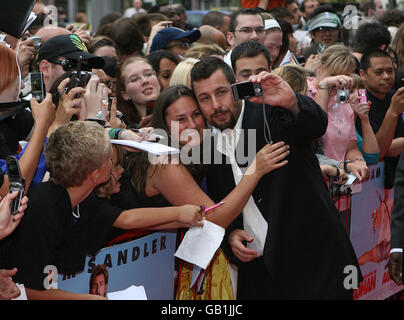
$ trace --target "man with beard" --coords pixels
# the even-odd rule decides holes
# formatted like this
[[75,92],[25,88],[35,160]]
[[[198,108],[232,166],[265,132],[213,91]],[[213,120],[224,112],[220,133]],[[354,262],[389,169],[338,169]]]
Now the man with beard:
[[[287,165],[262,177],[242,213],[227,229],[222,245],[227,255],[238,267],[237,299],[352,299],[352,287],[344,285],[347,275],[343,272],[347,265],[356,266],[356,276],[354,280],[358,285],[361,275],[355,254],[347,234],[342,225],[322,177],[319,165],[311,146],[313,140],[323,135],[327,127],[327,116],[313,100],[294,92],[286,82],[276,75],[265,72],[251,76],[249,80],[262,86],[263,95],[251,98],[247,101],[234,101],[231,92],[235,77],[228,65],[218,58],[208,57],[195,64],[191,72],[191,83],[201,111],[212,126],[225,132],[217,132],[218,137],[213,147],[214,160],[222,159],[222,163],[214,162],[208,166],[206,176],[210,196],[216,201],[231,191],[241,176],[246,164],[236,157],[248,150],[248,144],[255,143],[258,151],[266,144],[284,141],[291,147]],[[231,136],[231,143],[223,143],[223,136]],[[251,162],[255,154],[247,154],[247,162]]]

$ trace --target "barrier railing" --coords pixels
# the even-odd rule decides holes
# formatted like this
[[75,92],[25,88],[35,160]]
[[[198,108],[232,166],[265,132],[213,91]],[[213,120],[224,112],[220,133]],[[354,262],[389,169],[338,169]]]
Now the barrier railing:
[[[390,249],[390,232],[391,214],[393,205],[394,189],[384,189],[384,165],[382,162],[376,165],[370,166],[370,175],[366,182],[352,185],[352,193],[348,195],[342,195],[335,198],[335,204],[340,214],[341,221],[349,234],[360,265],[364,280],[354,292],[354,299],[385,299],[404,289],[404,286],[398,287],[390,280],[387,267]],[[176,238],[176,230],[150,233],[152,232],[144,230],[131,230],[110,242],[93,258],[87,257],[84,271],[71,277],[59,276],[58,288],[80,293],[88,293],[91,273],[98,264],[105,265],[109,271],[108,292],[122,290],[132,285],[144,286],[148,299],[158,299],[169,300],[173,299],[174,281],[174,257]]]

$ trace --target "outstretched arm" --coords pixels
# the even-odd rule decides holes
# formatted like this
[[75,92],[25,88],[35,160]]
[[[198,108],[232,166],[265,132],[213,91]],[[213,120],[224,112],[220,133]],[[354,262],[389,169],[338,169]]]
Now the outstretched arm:
[[[226,204],[213,210],[212,213],[207,214],[206,219],[226,229],[243,209],[254,189],[263,175],[283,166],[287,164],[287,161],[283,159],[289,154],[289,147],[282,142],[277,142],[279,143],[267,145],[259,151],[253,163],[248,169],[246,173],[238,184],[229,195],[225,197],[222,201],[226,201]],[[204,205],[208,207],[215,204],[197,184],[186,168],[182,165],[177,165],[171,164],[160,168],[153,177],[151,182],[154,189],[158,192],[162,194],[164,198],[174,205],[192,204],[197,206]]]

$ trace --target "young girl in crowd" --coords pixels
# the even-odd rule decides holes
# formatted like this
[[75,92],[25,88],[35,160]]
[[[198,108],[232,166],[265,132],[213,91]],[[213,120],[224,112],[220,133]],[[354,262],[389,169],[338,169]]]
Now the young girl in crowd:
[[152,110],[150,109],[160,94],[160,85],[155,71],[147,59],[140,57],[130,57],[122,63],[118,70],[117,104],[119,109],[123,114],[126,124],[130,127],[137,128],[142,120]]

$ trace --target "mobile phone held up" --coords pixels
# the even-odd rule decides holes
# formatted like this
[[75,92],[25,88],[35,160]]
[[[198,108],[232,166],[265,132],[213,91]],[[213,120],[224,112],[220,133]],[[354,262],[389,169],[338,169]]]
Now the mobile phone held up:
[[32,72],[31,74],[30,72],[31,89],[32,97],[36,99],[39,103],[40,102],[44,99],[46,94],[45,89],[44,81],[42,72]]
[[245,81],[247,82],[241,82],[232,84],[231,87],[233,99],[236,101],[241,100],[243,100],[247,98],[257,96],[261,96],[263,95],[263,91],[261,85],[257,83],[253,83],[249,81]]
[[25,186],[25,181],[21,175],[19,166],[18,161],[14,156],[7,156],[6,161],[7,169],[9,181],[9,192],[12,193],[18,191],[17,197],[12,200],[10,208],[12,215],[17,214],[20,206],[21,201],[24,196]]

